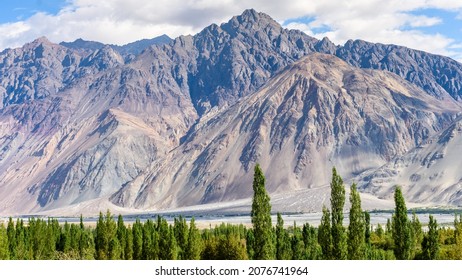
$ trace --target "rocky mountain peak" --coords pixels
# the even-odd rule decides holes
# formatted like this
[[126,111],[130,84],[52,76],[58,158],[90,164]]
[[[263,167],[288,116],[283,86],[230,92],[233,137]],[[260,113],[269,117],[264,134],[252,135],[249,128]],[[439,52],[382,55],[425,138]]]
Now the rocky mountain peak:
[[92,67],[97,71],[101,71],[119,66],[124,64],[124,58],[116,51],[111,47],[106,45],[99,49],[95,50],[94,52],[82,60],[80,64],[81,67]]
[[241,15],[233,17],[230,21],[222,25],[221,27],[228,32],[233,36],[237,36],[239,34],[252,34],[259,31],[266,32],[264,33],[274,32],[278,34],[280,33],[282,29],[281,25],[268,15],[267,14],[258,12],[253,9],[249,9],[244,11]]
[[257,23],[270,22],[274,21],[270,16],[264,13],[257,12],[255,9],[246,9],[241,15],[236,17],[237,20],[241,23],[252,23],[250,22]]
[[325,37],[315,45],[315,47],[318,52],[335,55],[335,54],[337,50],[337,46],[326,37]]
[[45,36],[43,36],[36,39],[30,43],[28,44],[26,44],[26,46],[35,47],[41,45],[55,45]]
[[80,51],[86,52],[90,51],[92,52],[104,47],[104,44],[99,42],[83,40],[84,39],[80,38],[72,42],[62,42],[59,44],[68,48],[73,49]]

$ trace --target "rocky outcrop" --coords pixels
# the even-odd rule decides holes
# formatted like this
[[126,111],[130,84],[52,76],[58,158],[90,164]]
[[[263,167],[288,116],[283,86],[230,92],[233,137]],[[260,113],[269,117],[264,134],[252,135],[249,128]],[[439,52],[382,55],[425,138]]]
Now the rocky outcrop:
[[350,40],[344,46],[337,49],[336,55],[351,64],[358,67],[385,70],[392,72],[398,75],[423,89],[430,94],[438,98],[440,98],[447,93],[458,101],[462,101],[462,65],[454,60],[450,58],[410,49],[402,46],[369,43],[361,40]]

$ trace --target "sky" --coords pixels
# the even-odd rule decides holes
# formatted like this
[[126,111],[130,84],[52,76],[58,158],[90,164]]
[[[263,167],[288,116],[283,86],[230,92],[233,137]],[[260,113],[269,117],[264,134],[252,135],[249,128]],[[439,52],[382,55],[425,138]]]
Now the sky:
[[220,24],[250,8],[268,14],[286,28],[302,30],[309,35],[320,39],[327,37],[336,44],[343,44],[350,39],[360,39],[376,43],[395,44],[451,57],[462,62],[462,0],[308,0],[157,0],[153,1],[139,0],[1,0],[0,5],[0,49],[19,47],[44,35],[52,42],[73,41],[79,38],[110,44],[124,44],[146,38],[151,38],[165,34],[173,38],[182,35],[195,34],[212,23]]

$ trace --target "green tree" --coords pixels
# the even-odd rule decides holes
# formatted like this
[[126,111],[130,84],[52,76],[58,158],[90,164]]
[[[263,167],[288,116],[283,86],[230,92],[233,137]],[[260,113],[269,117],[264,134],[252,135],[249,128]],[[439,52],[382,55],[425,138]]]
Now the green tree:
[[246,234],[247,254],[249,258],[250,259],[254,259],[254,255],[255,239],[253,231],[253,229],[249,229]]
[[17,245],[16,234],[15,225],[13,220],[10,216],[7,226],[7,233],[9,249],[9,256],[12,260],[16,259],[17,253]]
[[407,214],[407,210],[404,198],[401,189],[398,185],[395,189],[394,199],[395,201],[395,210],[394,214],[392,218],[392,234],[394,242],[394,251],[396,259],[402,260],[406,260],[410,259],[411,255],[411,232],[410,223]]
[[330,200],[331,204],[332,232],[332,254],[334,259],[343,260],[347,258],[347,240],[344,226],[343,225],[343,210],[345,202],[345,189],[342,178],[338,175],[336,170],[334,167],[332,170],[332,180],[330,185],[331,189],[331,198]]
[[158,257],[157,256],[157,250],[158,244],[153,244],[158,240],[153,240],[153,236],[155,231],[153,222],[149,219],[144,223],[143,228],[143,236],[142,255],[142,259],[145,260],[153,260]]
[[66,220],[65,223],[61,230],[60,238],[59,243],[59,250],[64,253],[67,254],[70,252],[71,248],[71,240],[70,225],[69,225]]
[[178,254],[179,259],[185,259],[185,253],[186,249],[188,246],[188,235],[189,231],[187,223],[185,218],[184,218],[180,215],[179,217],[174,219],[174,232],[179,251]]
[[333,246],[332,242],[331,223],[331,215],[329,210],[327,207],[323,206],[322,213],[323,211],[322,219],[321,217],[321,222],[318,228],[318,242],[321,247],[323,259],[328,260],[329,260],[333,259],[332,250],[332,246]]
[[114,235],[109,242],[108,254],[109,254],[108,256],[110,260],[120,260],[121,258],[122,249],[119,242],[118,238]]
[[201,255],[202,249],[202,239],[200,233],[195,224],[195,219],[191,218],[189,229],[187,246],[185,252],[184,259],[191,260],[199,260]]
[[305,247],[305,253],[306,257],[305,258],[309,260],[315,260],[320,259],[322,254],[321,249],[318,243],[317,234],[317,229],[314,227],[309,225],[309,223],[305,223],[303,226],[302,233],[303,240]]
[[439,244],[438,242],[439,238],[439,234],[437,222],[431,214],[429,217],[428,232],[424,237],[422,243],[423,255],[424,259],[433,260],[437,259],[439,248]]
[[127,239],[127,229],[126,229],[122,215],[119,214],[117,222],[117,229],[116,233],[119,245],[120,245],[120,258],[123,259],[127,259],[125,255],[125,251]]
[[136,260],[140,260],[142,259],[143,245],[143,226],[140,221],[138,217],[133,225],[132,231],[133,239],[133,259]]
[[18,260],[29,260],[33,259],[33,256],[31,256],[31,252],[29,249],[29,240],[28,231],[26,227],[25,228],[24,223],[22,219],[17,219],[15,226],[15,231],[16,235],[15,237],[17,244],[16,250],[17,256],[16,256]]
[[7,231],[3,224],[0,224],[0,260],[8,260],[9,258],[9,247]]
[[99,220],[97,222],[95,232],[95,240],[96,258],[100,260],[104,260],[109,259],[117,254],[119,252],[112,252],[112,250],[119,250],[120,254],[120,244],[116,245],[115,241],[111,241],[115,238],[117,238],[116,234],[117,226],[109,210],[108,209],[105,216],[100,212]]
[[300,260],[304,259],[305,255],[305,245],[304,245],[301,231],[299,227],[298,228],[295,222],[294,223],[293,230],[293,234],[291,238],[292,258],[294,260]]
[[290,260],[292,255],[290,243],[289,235],[285,228],[284,227],[284,222],[282,217],[280,213],[277,213],[276,237],[276,259],[281,260]]
[[351,207],[349,215],[348,238],[348,259],[353,260],[360,260],[365,258],[365,229],[364,216],[361,207],[361,202],[359,193],[356,188],[356,184],[351,184],[350,199]]
[[365,226],[365,240],[366,246],[370,246],[371,244],[371,230],[370,217],[370,213],[366,211],[364,212]]
[[126,227],[126,239],[124,251],[124,255],[126,260],[132,260],[133,258],[133,234],[131,229],[129,225],[127,229]]
[[461,213],[459,220],[457,214],[455,214],[454,227],[454,258],[457,259],[461,260],[462,258],[462,215]]
[[167,222],[164,218],[158,217],[158,222],[157,222],[159,237],[159,259],[164,260],[176,260],[178,256],[178,250],[174,233],[173,228],[169,226]]
[[79,252],[79,240],[81,239],[81,235],[83,231],[78,224],[71,224],[70,229],[70,242],[71,252],[72,250],[74,254],[78,252]]
[[275,253],[273,242],[273,234],[271,216],[271,211],[270,198],[266,191],[265,184],[265,177],[258,163],[255,167],[254,172],[253,189],[254,193],[251,212],[251,222],[252,220],[255,241],[254,242],[254,259],[261,260],[269,260],[274,259]]
[[416,211],[413,211],[411,221],[411,258],[414,258],[418,253],[421,247],[422,242],[424,237],[422,229],[422,225],[419,220],[415,212]]
[[92,231],[88,229],[84,229],[82,232],[79,243],[79,253],[80,259],[85,260],[91,260],[95,258],[95,245],[93,236]]
[[217,250],[216,248],[217,254],[216,259],[221,260],[244,260],[248,259],[247,252],[246,254],[247,248],[246,250],[245,240],[240,238],[236,233],[230,233],[228,234],[219,236],[218,239]]

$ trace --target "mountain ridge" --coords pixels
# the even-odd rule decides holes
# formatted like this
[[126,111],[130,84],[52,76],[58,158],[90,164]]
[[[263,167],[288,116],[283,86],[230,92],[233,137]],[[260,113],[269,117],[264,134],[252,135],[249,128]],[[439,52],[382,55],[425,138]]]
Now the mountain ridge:
[[[270,190],[275,194],[324,185],[334,163],[349,181],[405,155],[415,147],[448,129],[460,113],[461,78],[462,65],[450,59],[397,46],[350,41],[344,46],[336,46],[326,38],[319,40],[298,31],[285,29],[269,16],[251,9],[220,25],[212,24],[193,36],[181,36],[166,43],[151,45],[138,54],[125,55],[110,45],[84,51],[49,42],[46,38],[40,38],[20,48],[0,52],[0,192],[2,196],[0,212],[28,213],[53,210],[91,201],[101,204],[143,209],[178,207],[186,204],[228,201],[249,196],[251,191],[247,188],[252,164],[264,158],[263,166],[269,173]],[[234,168],[220,170],[213,161],[221,150],[225,154],[229,146],[235,147],[228,161],[234,161]],[[369,187],[364,182],[362,191],[376,193],[387,192],[388,186]],[[243,103],[259,95],[265,102],[254,102],[250,110]],[[326,166],[315,172],[307,168],[316,160]],[[230,131],[215,136],[214,141],[201,138],[218,132],[225,128]],[[312,70],[308,71],[303,63],[311,60]],[[290,174],[276,175],[289,166]],[[263,91],[274,93],[271,100]],[[292,82],[274,81],[283,77]],[[225,166],[225,161],[218,156],[218,162]],[[280,163],[285,158],[288,164]],[[361,158],[367,162],[358,163]]]
[[[348,166],[352,164],[358,165],[359,171],[379,167],[387,162],[386,158],[403,153],[415,144],[408,141],[388,143],[388,139],[379,135],[388,132],[392,138],[396,131],[392,125],[380,124],[380,113],[370,110],[360,129],[353,126],[365,116],[355,116],[354,110],[344,109],[332,115],[338,106],[345,106],[336,98],[327,98],[322,95],[335,95],[352,94],[358,98],[359,91],[354,86],[363,83],[352,80],[345,91],[338,88],[332,89],[325,77],[338,77],[335,81],[340,81],[352,74],[371,79],[367,85],[371,87],[371,98],[381,94],[381,85],[387,85],[386,94],[410,96],[411,100],[404,98],[395,98],[396,108],[402,111],[417,110],[422,117],[427,119],[428,125],[422,120],[414,119],[416,131],[410,131],[405,135],[417,143],[426,139],[426,130],[437,124],[432,121],[434,112],[441,112],[441,128],[450,123],[462,107],[454,101],[429,107],[423,102],[417,102],[417,96],[423,100],[436,100],[418,88],[402,82],[397,75],[369,70],[356,70],[359,72],[349,73],[353,68],[333,56],[318,54],[310,54],[271,79],[265,87],[231,106],[227,110],[216,112],[201,121],[169,158],[165,164],[155,164],[161,169],[156,169],[152,172],[155,176],[148,176],[141,180],[149,188],[139,188],[138,198],[133,199],[136,187],[128,185],[112,200],[120,206],[137,208],[160,203],[166,207],[214,202],[221,201],[222,197],[239,199],[251,195],[251,189],[247,187],[251,185],[251,166],[258,161],[269,174],[267,186],[270,192],[294,189],[302,189],[308,186],[324,185],[329,183],[330,169],[334,163],[347,180],[354,177]],[[368,163],[341,162],[347,159],[341,153],[352,153],[351,148],[366,157],[376,157]],[[326,109],[327,105],[310,107],[309,103],[318,99],[331,107],[331,113],[315,112],[316,108]],[[376,145],[400,146],[390,155],[391,146],[378,152],[374,151]],[[302,110],[289,106],[288,102],[301,102],[298,106],[307,108]],[[372,126],[380,131],[369,134],[361,132]],[[407,130],[404,122],[409,120],[402,118],[399,126],[401,130]],[[344,120],[338,121],[345,114],[354,114],[345,117],[350,127],[343,125]],[[390,99],[385,97],[380,103],[385,104],[383,110],[389,110],[386,101]],[[306,122],[302,127],[309,127],[307,131],[299,131],[300,122]],[[180,191],[171,197],[170,186]],[[310,135],[310,127],[318,130],[317,135]],[[284,181],[291,177],[288,186],[284,186]],[[315,179],[306,178],[314,174],[319,174]],[[131,197],[131,202],[124,201],[123,197]],[[325,156],[321,156],[323,149],[329,151]],[[295,91],[298,97],[292,101]],[[151,194],[155,194],[155,199],[149,198]],[[354,130],[359,135],[350,135]],[[334,129],[342,133],[333,134]],[[378,83],[373,90],[372,83]],[[169,196],[169,200],[165,198],[162,193]],[[157,188],[157,192],[148,189]],[[124,191],[131,194],[124,196]],[[286,170],[283,174],[279,170]],[[395,113],[399,116],[403,113]]]

